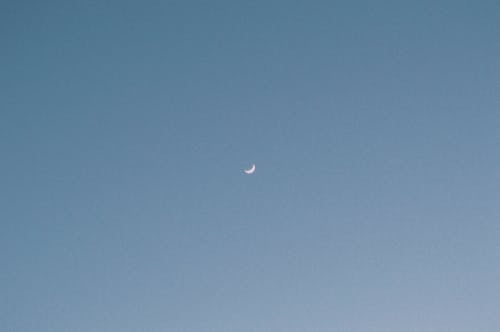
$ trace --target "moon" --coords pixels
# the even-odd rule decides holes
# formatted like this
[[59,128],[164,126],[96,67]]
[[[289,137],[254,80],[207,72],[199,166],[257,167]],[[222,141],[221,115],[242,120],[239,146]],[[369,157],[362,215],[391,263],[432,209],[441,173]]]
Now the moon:
[[256,169],[256,165],[254,164],[250,167],[252,168],[246,169],[243,171],[247,174],[252,174],[254,173]]

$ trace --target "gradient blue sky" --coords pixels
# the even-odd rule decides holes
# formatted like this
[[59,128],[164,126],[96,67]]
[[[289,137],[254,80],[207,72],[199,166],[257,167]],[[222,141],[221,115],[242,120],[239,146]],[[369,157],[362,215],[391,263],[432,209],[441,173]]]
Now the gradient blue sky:
[[[0,6],[0,327],[1,331],[74,332],[103,331],[298,331],[500,331],[500,1],[449,1],[80,1],[4,1]],[[248,177],[240,170],[256,162],[258,172]]]

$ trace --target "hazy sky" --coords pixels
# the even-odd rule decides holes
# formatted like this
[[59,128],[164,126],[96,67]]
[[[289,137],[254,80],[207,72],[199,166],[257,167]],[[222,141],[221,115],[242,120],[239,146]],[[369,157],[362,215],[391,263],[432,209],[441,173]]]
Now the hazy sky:
[[[444,1],[166,1],[11,1],[0,4],[0,327],[1,331],[73,332],[142,331],[287,332],[320,331],[500,331],[500,1]],[[252,176],[241,173],[254,162],[258,169]]]

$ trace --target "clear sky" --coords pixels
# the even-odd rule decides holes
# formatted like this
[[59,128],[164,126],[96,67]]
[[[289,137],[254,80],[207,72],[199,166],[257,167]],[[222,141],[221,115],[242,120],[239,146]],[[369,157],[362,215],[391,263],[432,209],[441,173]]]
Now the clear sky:
[[[68,332],[135,331],[293,332],[310,331],[500,331],[500,1],[430,1],[3,1],[0,10],[0,331]],[[254,162],[258,168],[252,176],[241,171]]]

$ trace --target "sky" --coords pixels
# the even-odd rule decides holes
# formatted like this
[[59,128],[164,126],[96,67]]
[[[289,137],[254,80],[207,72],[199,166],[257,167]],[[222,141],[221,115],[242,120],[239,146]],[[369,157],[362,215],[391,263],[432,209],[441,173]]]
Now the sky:
[[[0,322],[1,331],[75,332],[134,331],[274,331],[371,331],[500,331],[500,1],[471,1],[46,1],[4,1],[0,6]],[[241,172],[256,163],[254,175]]]

